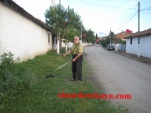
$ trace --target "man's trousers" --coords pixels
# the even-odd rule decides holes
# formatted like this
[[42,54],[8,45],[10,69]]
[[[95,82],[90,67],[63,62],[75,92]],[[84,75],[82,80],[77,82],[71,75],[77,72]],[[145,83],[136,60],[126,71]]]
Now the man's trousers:
[[[82,55],[78,58],[77,58],[75,62],[72,62],[72,67],[73,79],[76,80],[78,76],[78,80],[81,80],[82,82],[82,67],[83,55]],[[77,55],[78,54],[73,54],[75,55],[72,55],[73,60]]]

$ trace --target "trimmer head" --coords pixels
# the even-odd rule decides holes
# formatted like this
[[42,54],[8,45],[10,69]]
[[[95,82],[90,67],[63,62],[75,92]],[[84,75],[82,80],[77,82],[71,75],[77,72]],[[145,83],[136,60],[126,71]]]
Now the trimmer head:
[[55,78],[50,74],[45,76],[47,77],[45,78],[51,78],[49,77]]
[[[52,72],[54,72],[60,69],[70,63],[72,60],[71,60],[67,62],[55,70]],[[55,78],[51,75],[53,74],[49,74],[45,76],[47,77],[45,78],[51,78],[49,77]]]

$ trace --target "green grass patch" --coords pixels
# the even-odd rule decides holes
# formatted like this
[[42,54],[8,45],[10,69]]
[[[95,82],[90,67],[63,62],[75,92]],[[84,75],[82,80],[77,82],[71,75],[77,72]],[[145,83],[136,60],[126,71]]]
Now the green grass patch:
[[[71,59],[71,55],[69,55],[65,58],[63,58],[59,55],[57,55],[54,51],[50,51],[45,55],[39,56],[33,59],[19,64],[14,65],[20,69],[24,69],[29,70],[33,74],[36,79],[32,86],[31,90],[28,91],[22,94],[17,94],[7,101],[4,102],[3,107],[1,105],[1,109],[0,112],[5,113],[58,113],[125,113],[129,112],[126,109],[122,108],[117,108],[117,107],[110,104],[110,102],[104,100],[98,99],[94,99],[86,98],[88,99],[72,98],[58,98],[58,94],[62,93],[62,92],[70,94],[78,94],[81,92],[86,94],[90,94],[96,92],[100,93],[94,85],[88,78],[90,78],[87,76],[91,76],[91,72],[86,63],[84,59],[83,66],[83,81],[80,85],[75,82],[71,81],[68,80],[73,77],[72,76],[71,69],[71,63],[59,70],[53,73],[54,70]],[[53,78],[48,78],[47,80],[46,76],[50,73],[54,76],[54,80]]]

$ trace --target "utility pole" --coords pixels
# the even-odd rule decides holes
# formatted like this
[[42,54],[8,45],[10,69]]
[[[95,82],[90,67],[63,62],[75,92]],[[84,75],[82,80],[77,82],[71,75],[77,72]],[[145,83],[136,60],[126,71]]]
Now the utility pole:
[[138,2],[138,44],[140,44],[140,2]]
[[[60,36],[60,27],[59,30],[57,37],[57,53],[60,54],[61,41]],[[59,0],[59,4],[61,7],[61,0]],[[60,12],[59,11],[59,13],[60,13]],[[60,16],[60,15],[59,14],[59,16]]]
[[[69,21],[68,23],[69,19],[69,4],[68,6],[68,11],[66,15],[66,35],[68,32],[68,25]],[[68,48],[67,47],[69,40],[66,39],[66,47],[65,51],[66,53]]]
[[81,22],[81,45],[82,43],[82,20]]
[[55,0],[52,0],[52,6],[55,6]]
[[111,27],[110,29],[110,45],[111,43]]
[[138,58],[140,55],[140,2],[138,2]]

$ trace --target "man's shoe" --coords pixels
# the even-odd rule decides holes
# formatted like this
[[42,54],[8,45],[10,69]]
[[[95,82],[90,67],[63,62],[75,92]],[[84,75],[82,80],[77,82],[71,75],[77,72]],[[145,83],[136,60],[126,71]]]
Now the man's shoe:
[[70,81],[77,81],[77,79],[70,79]]
[[80,80],[78,80],[77,83],[82,83],[82,81]]

